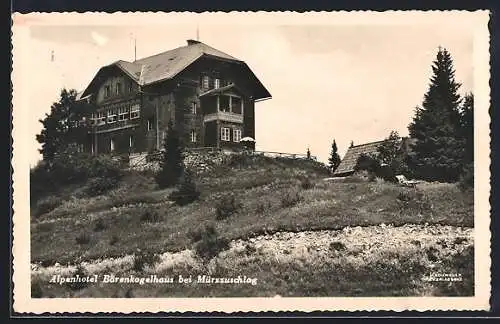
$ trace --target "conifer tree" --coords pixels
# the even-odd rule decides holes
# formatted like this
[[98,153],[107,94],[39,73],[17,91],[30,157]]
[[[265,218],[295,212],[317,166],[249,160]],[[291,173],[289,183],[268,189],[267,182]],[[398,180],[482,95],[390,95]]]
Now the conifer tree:
[[455,81],[453,63],[450,53],[445,49],[440,48],[432,65],[433,75],[427,92],[425,96],[421,107],[417,107],[414,118],[409,127],[410,136],[416,140],[412,147],[408,162],[411,169],[416,177],[424,180],[452,182],[458,180],[461,170],[462,161],[464,153],[464,146],[463,139],[460,133],[460,119],[459,108],[461,100],[458,91],[460,84]]
[[166,188],[171,187],[177,184],[183,173],[184,169],[183,157],[180,139],[178,133],[173,124],[170,120],[167,127],[167,132],[164,144],[163,156],[160,162],[160,169],[156,176],[156,182],[160,188]]
[[462,106],[461,115],[461,121],[462,135],[464,139],[465,143],[464,166],[468,165],[473,163],[474,157],[474,121],[473,117],[474,111],[474,97],[472,93],[468,93],[464,98],[464,102]]
[[335,139],[332,144],[330,157],[329,158],[328,163],[329,161],[329,166],[332,172],[334,172],[337,168],[339,165],[341,161],[340,157],[338,153],[338,150]]
[[462,135],[464,139],[465,145],[465,149],[463,163],[462,173],[460,181],[460,185],[463,189],[468,188],[472,188],[474,184],[474,120],[473,116],[474,112],[474,99],[473,94],[467,94],[464,99],[464,103],[462,107],[461,115],[461,119]]

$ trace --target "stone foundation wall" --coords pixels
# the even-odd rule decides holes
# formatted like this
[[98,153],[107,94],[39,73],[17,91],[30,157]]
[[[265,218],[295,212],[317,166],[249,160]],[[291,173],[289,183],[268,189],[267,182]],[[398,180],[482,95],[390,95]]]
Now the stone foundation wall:
[[[196,173],[202,173],[211,171],[214,168],[224,163],[224,160],[227,155],[227,153],[220,151],[186,151],[184,154],[184,163],[188,168]],[[143,171],[148,170],[155,171],[159,170],[159,162],[150,160],[147,153],[137,153],[135,154],[131,154],[129,160],[129,168],[134,170]]]

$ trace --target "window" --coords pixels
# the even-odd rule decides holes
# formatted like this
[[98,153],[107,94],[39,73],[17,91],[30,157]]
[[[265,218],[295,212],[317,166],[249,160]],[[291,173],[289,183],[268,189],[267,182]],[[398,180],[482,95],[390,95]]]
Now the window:
[[149,119],[148,117],[147,124],[147,130],[150,131],[154,129],[154,117],[150,117]]
[[197,141],[197,134],[195,130],[192,130],[191,133],[191,141],[192,143],[196,143]]
[[221,130],[221,140],[224,141],[230,141],[230,128],[222,127]]
[[134,119],[139,118],[140,114],[140,106],[139,104],[135,104],[131,106],[130,115],[130,119]]
[[129,93],[133,92],[133,83],[131,82],[129,82],[129,90],[128,88]]
[[219,80],[218,78],[214,80],[214,88],[216,89],[220,88],[220,78]]
[[233,113],[240,114],[242,113],[242,103],[241,98],[232,96],[234,97],[231,97],[231,110]]
[[240,129],[234,129],[233,132],[233,140],[234,142],[238,142],[242,139],[241,138],[242,133]]
[[192,102],[191,107],[191,113],[195,115],[197,112],[197,104],[196,102]]
[[110,151],[114,151],[115,149],[115,141],[114,139],[110,139]]
[[219,96],[219,110],[223,112],[229,112],[230,110],[229,101],[229,97],[227,96]]
[[202,79],[202,88],[205,89],[209,89],[209,77],[207,76],[203,76]]
[[111,94],[111,90],[109,85],[106,85],[104,89],[104,97],[106,98],[110,96]]
[[109,109],[107,113],[107,123],[113,123],[117,121],[117,118],[116,109]]
[[121,83],[117,83],[116,86],[116,95],[120,95],[122,92]]
[[127,120],[128,118],[129,112],[128,107],[120,107],[118,110],[118,120],[120,121]]

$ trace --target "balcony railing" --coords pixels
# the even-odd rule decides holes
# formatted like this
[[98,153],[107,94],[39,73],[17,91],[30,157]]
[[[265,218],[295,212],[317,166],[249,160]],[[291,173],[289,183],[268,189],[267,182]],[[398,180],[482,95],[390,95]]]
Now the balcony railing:
[[135,127],[139,126],[140,120],[139,118],[136,118],[131,120],[129,119],[123,120],[119,120],[114,122],[108,123],[94,124],[91,128],[91,133],[104,133],[128,128]]
[[218,120],[237,123],[243,123],[243,115],[229,112],[218,112],[210,114],[209,114],[204,117],[204,122],[208,122]]

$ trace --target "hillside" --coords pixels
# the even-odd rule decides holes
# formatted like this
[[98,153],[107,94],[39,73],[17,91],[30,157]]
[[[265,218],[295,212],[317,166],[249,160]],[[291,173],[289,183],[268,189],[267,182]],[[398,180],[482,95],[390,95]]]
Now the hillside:
[[[241,161],[216,168],[198,175],[195,180],[202,194],[199,200],[186,206],[173,205],[167,196],[173,189],[157,190],[152,175],[145,172],[128,172],[116,189],[98,197],[84,197],[82,187],[67,188],[52,199],[63,199],[62,203],[48,212],[34,208],[32,214],[31,236],[32,282],[36,296],[275,296],[323,296],[470,295],[473,291],[473,196],[463,192],[454,184],[424,183],[414,189],[383,182],[368,182],[358,176],[325,182],[328,172],[316,162],[263,158]],[[77,270],[91,275],[140,276],[188,276],[209,275],[213,277],[244,276],[257,278],[257,284],[160,284],[100,283],[77,287],[48,283],[50,276],[74,274]],[[434,273],[461,273],[461,282],[434,282],[421,279]],[[206,231],[207,225],[213,225],[215,232]]]

